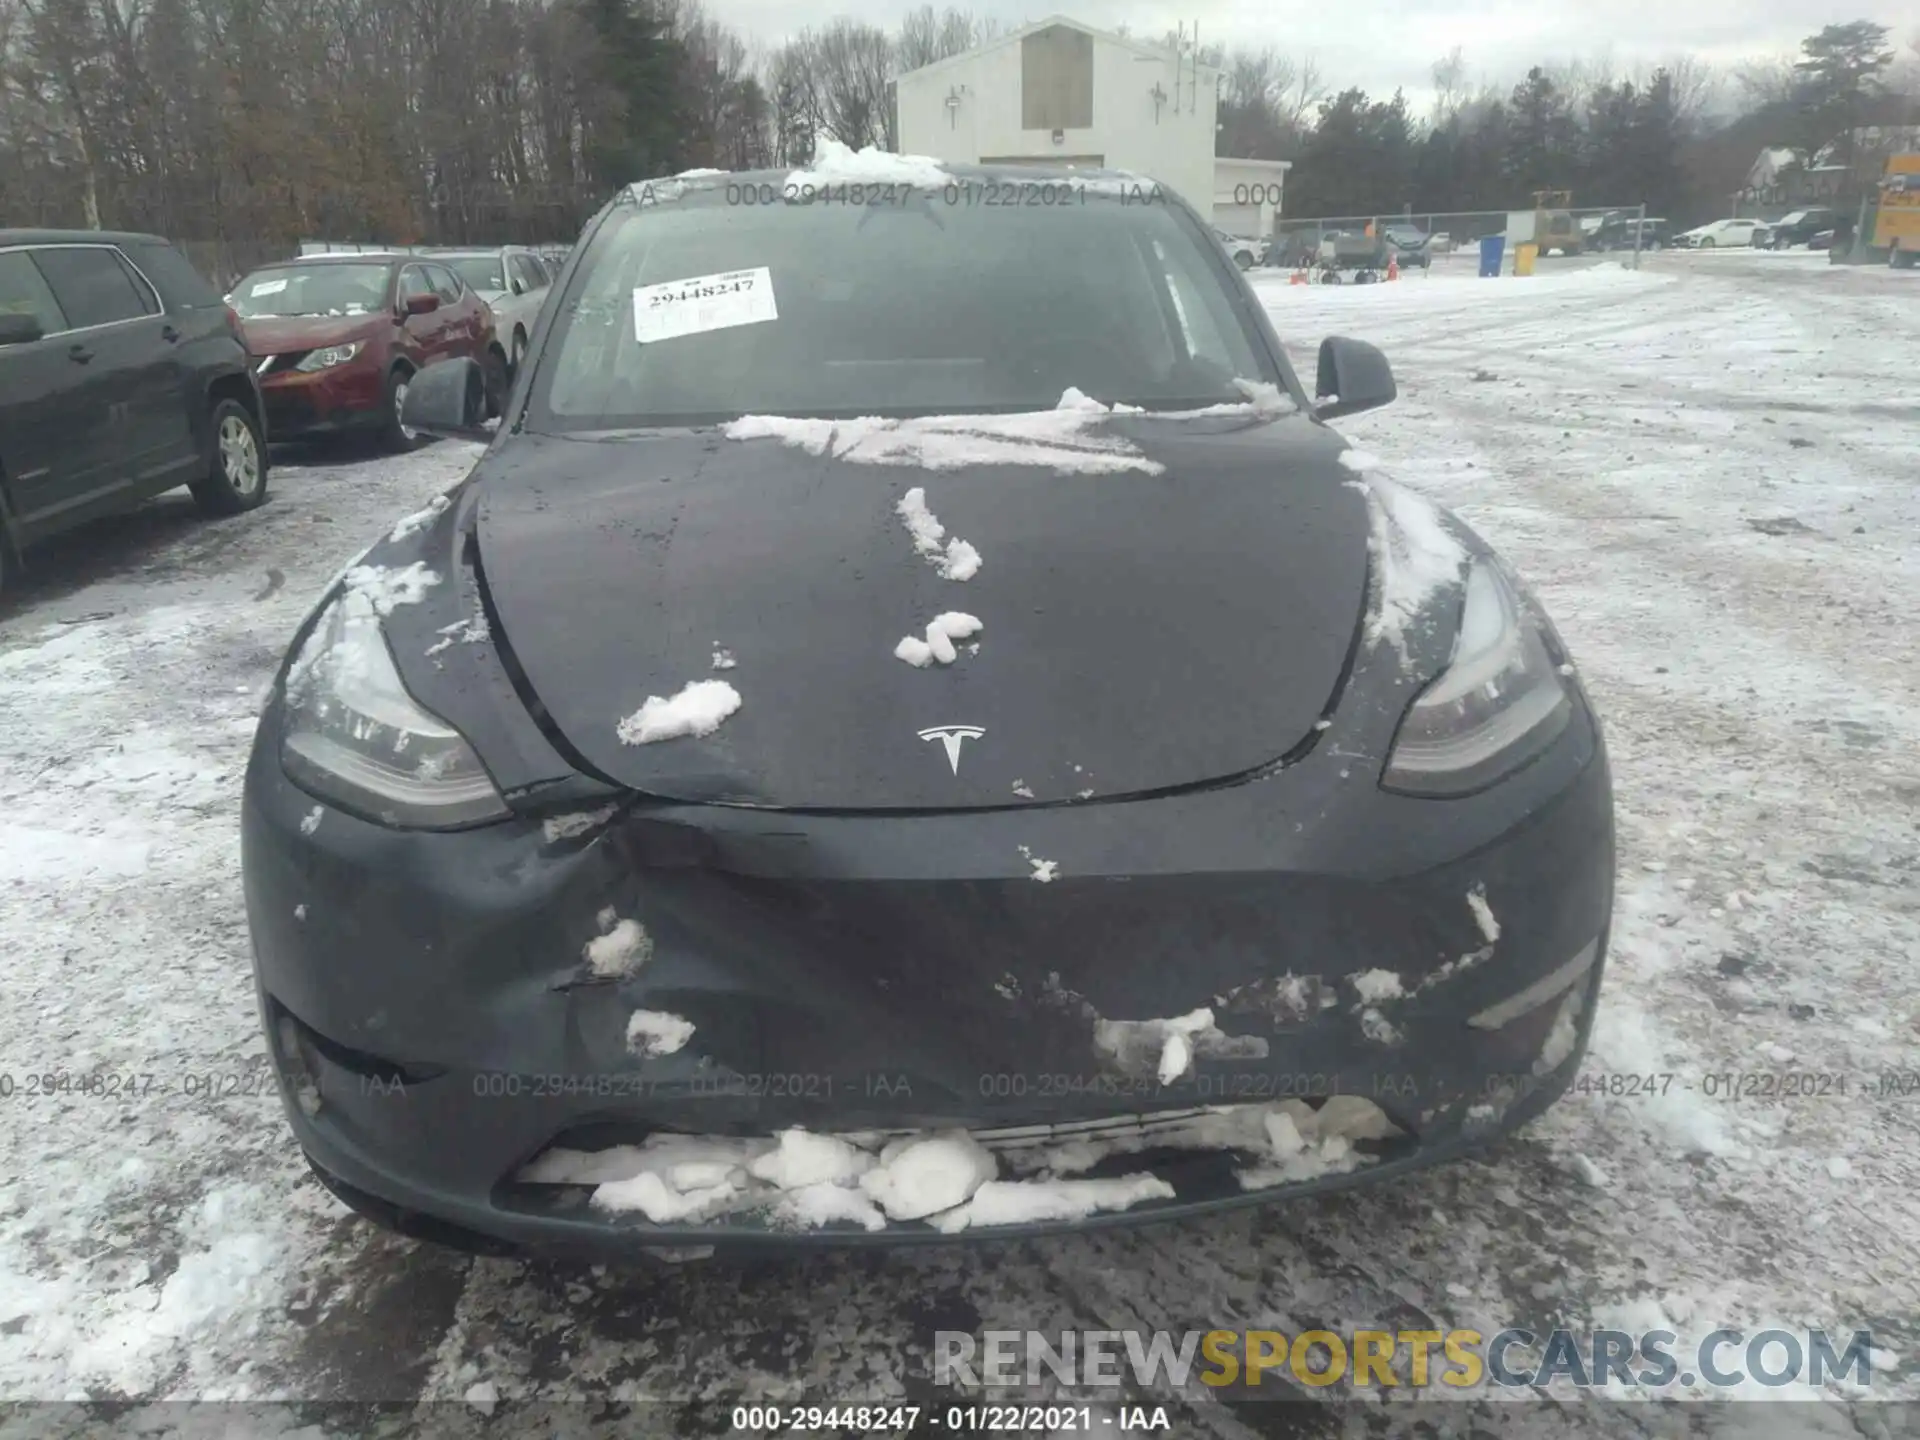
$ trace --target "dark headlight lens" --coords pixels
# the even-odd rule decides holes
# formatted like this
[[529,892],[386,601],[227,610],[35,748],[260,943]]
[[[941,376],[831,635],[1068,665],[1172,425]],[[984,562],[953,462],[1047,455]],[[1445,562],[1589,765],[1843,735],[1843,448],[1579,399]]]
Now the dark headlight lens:
[[510,813],[475,752],[458,731],[423,709],[406,693],[375,611],[365,596],[350,590],[327,606],[287,675],[282,764],[289,777],[312,794],[379,822],[402,828],[455,829],[507,818]]
[[1396,736],[1381,783],[1384,789],[1419,796],[1453,796],[1474,792],[1507,775],[1545,750],[1567,725],[1572,703],[1538,627],[1528,621],[1511,586],[1496,564],[1480,558],[1469,569],[1461,623],[1450,665],[1411,705]]

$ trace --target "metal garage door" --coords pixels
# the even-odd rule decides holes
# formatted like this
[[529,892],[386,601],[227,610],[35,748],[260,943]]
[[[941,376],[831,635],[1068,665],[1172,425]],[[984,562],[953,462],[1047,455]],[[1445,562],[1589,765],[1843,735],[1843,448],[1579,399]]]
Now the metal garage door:
[[979,163],[983,165],[1047,166],[1063,168],[1102,168],[1105,163],[1103,155],[1070,155],[1049,154],[1045,155],[1011,156],[984,156]]
[[1217,205],[1213,207],[1213,223],[1216,228],[1235,236],[1258,237],[1261,233],[1260,206]]

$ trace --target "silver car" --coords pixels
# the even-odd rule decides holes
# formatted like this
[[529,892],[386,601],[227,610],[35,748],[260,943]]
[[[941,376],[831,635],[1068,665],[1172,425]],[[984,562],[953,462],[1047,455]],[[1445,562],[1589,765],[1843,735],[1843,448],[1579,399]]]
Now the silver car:
[[552,278],[547,262],[531,248],[517,246],[438,248],[431,253],[455,271],[495,314],[496,332],[508,354],[511,375],[517,376],[541,309],[548,294]]

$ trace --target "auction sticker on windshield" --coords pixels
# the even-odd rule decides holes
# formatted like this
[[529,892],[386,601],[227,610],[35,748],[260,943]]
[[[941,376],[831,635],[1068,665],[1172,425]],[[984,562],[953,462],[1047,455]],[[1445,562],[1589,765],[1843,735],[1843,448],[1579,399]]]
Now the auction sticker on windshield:
[[777,310],[768,266],[689,278],[634,289],[633,296],[636,339],[642,343],[775,320]]
[[252,286],[250,292],[250,296],[265,296],[283,292],[287,287],[288,281],[283,278],[258,282]]

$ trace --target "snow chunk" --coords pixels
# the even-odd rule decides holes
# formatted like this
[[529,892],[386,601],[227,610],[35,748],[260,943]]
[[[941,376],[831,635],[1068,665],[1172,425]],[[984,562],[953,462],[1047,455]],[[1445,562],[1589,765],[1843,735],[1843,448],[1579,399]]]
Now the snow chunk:
[[1361,1017],[1361,1029],[1367,1039],[1385,1045],[1398,1045],[1403,1037],[1401,1031],[1377,1009],[1369,1007],[1363,1010]]
[[1345,468],[1357,474],[1363,474],[1380,468],[1382,464],[1379,458],[1371,453],[1353,448],[1349,448],[1338,453],[1338,462]]
[[1348,482],[1368,495],[1371,518],[1370,551],[1376,576],[1377,607],[1367,623],[1369,643],[1388,642],[1407,660],[1406,634],[1441,593],[1460,584],[1468,558],[1465,550],[1446,525],[1437,507],[1420,495],[1381,477]]
[[697,1028],[684,1018],[662,1012],[640,1010],[631,1015],[626,1034],[628,1048],[641,1057],[651,1058],[674,1054],[683,1049]]
[[345,584],[349,592],[364,597],[379,616],[389,616],[397,606],[420,603],[428,590],[441,583],[441,576],[421,562],[415,562],[403,568],[393,569],[379,566],[357,565],[345,574]]
[[973,1226],[1008,1225],[1083,1218],[1098,1211],[1122,1211],[1146,1200],[1175,1197],[1173,1186],[1149,1172],[1108,1179],[991,1181],[981,1186],[966,1204],[934,1217],[932,1224],[943,1233],[954,1234]]
[[978,549],[967,541],[955,538],[949,541],[945,554],[936,563],[936,567],[943,578],[959,582],[970,580],[981,568],[983,561]]
[[1202,1008],[1165,1022],[1167,1032],[1158,1067],[1159,1083],[1169,1085],[1192,1069],[1192,1043],[1189,1036],[1215,1027],[1212,1009]]
[[602,1183],[593,1192],[592,1205],[616,1213],[637,1210],[654,1224],[666,1224],[703,1217],[721,1208],[737,1193],[738,1187],[730,1181],[682,1190],[676,1189],[654,1171],[644,1171],[629,1179]]
[[653,942],[647,932],[637,921],[630,919],[614,920],[610,910],[601,913],[602,935],[586,944],[583,953],[592,974],[603,977],[620,977],[632,974],[652,957]]
[[1034,791],[1021,778],[1016,778],[1012,785],[1012,792],[1021,798],[1034,799]]
[[301,833],[305,836],[311,836],[316,832],[324,816],[324,811],[323,807],[316,805],[302,819],[299,826]]
[[800,1228],[816,1228],[831,1224],[847,1222],[857,1224],[871,1232],[885,1228],[886,1218],[879,1208],[861,1191],[824,1182],[792,1191],[779,1202],[774,1211],[774,1220]]
[[884,1149],[879,1166],[860,1176],[860,1188],[894,1220],[919,1219],[961,1204],[998,1173],[995,1157],[964,1131],[948,1131],[895,1142]]
[[1157,1074],[1161,1084],[1170,1084],[1191,1070],[1194,1057],[1264,1059],[1268,1053],[1267,1041],[1259,1037],[1232,1037],[1218,1030],[1212,1008],[1201,1008],[1179,1017],[1133,1020],[1094,1019],[1092,1040],[1096,1050],[1130,1075]]
[[444,637],[426,650],[425,655],[430,658],[450,648],[457,643],[479,644],[491,641],[490,624],[482,611],[467,619],[440,628],[435,632]]
[[1348,977],[1363,1001],[1372,1004],[1403,997],[1406,993],[1399,974],[1383,969],[1373,969]]
[[603,824],[615,814],[618,807],[613,804],[598,809],[549,818],[543,821],[543,839],[550,844],[578,837]]
[[688,179],[725,176],[731,172],[721,169],[697,167],[679,172],[672,178],[679,179]]
[[895,647],[894,656],[923,669],[933,660],[945,665],[954,663],[958,653],[954,641],[965,639],[983,629],[983,623],[976,617],[960,612],[943,612],[927,624],[925,641],[905,636]]
[[1584,1002],[1585,986],[1581,984],[1574,987],[1563,999],[1557,1011],[1548,1035],[1532,1067],[1534,1076],[1543,1076],[1560,1065],[1572,1054],[1578,1039],[1578,1019]]
[[477,1407],[486,1415],[491,1415],[498,1404],[499,1396],[497,1387],[492,1381],[482,1381],[469,1386],[463,1394],[464,1401]]
[[1491,944],[1466,953],[1440,966],[1423,979],[1417,989],[1423,991],[1442,983],[1490,958],[1495,951]]
[[388,536],[389,542],[397,544],[430,527],[435,520],[448,509],[450,502],[448,495],[435,496],[426,508],[409,515],[398,521]]
[[621,742],[630,745],[640,745],[684,737],[703,737],[711,734],[742,705],[738,691],[725,681],[705,680],[690,683],[671,698],[650,696],[639,711],[620,722],[618,732]]
[[941,190],[953,177],[939,161],[930,157],[892,153],[871,145],[857,151],[829,136],[818,137],[810,167],[789,172],[784,186],[801,190],[804,198],[806,189],[849,184],[903,185],[926,190]]
[[838,1136],[813,1134],[796,1126],[780,1133],[777,1149],[752,1161],[747,1168],[752,1176],[786,1190],[850,1185],[874,1166],[874,1157]]
[[1111,411],[1088,408],[1005,414],[958,415],[893,419],[866,417],[838,421],[759,415],[747,416],[721,427],[725,437],[740,441],[771,438],[814,455],[828,455],[849,463],[903,465],[934,471],[998,464],[1044,467],[1059,473],[1164,473],[1164,466],[1141,453],[1124,437],[1097,432]]
[[1487,900],[1484,884],[1476,884],[1466,895],[1467,902],[1484,939],[1491,945],[1499,939],[1501,927]]
[[1842,1180],[1852,1177],[1853,1169],[1851,1162],[1847,1158],[1837,1156],[1827,1159],[1825,1166],[1827,1174],[1835,1180]]
[[712,653],[711,662],[711,668],[717,671],[729,670],[736,667],[737,662],[733,654],[730,650],[722,648],[715,648]]
[[929,556],[941,553],[945,528],[927,507],[925,487],[914,487],[907,490],[895,508],[906,525],[917,553]]
[[1577,1153],[1572,1157],[1571,1168],[1576,1177],[1591,1188],[1605,1190],[1609,1185],[1609,1178],[1604,1170],[1583,1153]]
[[[1032,867],[1031,879],[1041,883],[1051,883],[1057,876],[1059,867],[1056,861],[1035,858],[1032,854],[1030,847],[1021,844],[1019,851]],[[1019,788],[1016,781],[1016,794]],[[1028,798],[1032,798],[1029,791]]]

